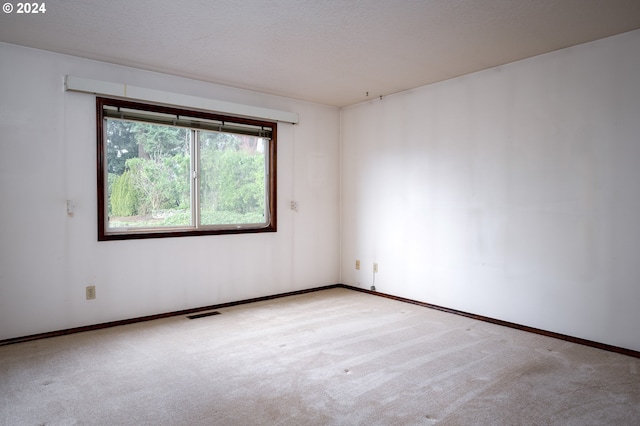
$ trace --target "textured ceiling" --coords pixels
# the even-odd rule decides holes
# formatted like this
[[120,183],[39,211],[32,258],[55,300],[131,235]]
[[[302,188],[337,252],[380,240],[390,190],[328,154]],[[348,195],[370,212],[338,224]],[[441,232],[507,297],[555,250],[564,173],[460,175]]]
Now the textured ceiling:
[[0,14],[0,41],[83,57],[336,106],[343,106],[366,100],[368,95],[377,97],[413,88],[559,49],[640,28],[640,0],[255,0],[86,0],[80,1],[46,0],[46,13],[36,15]]

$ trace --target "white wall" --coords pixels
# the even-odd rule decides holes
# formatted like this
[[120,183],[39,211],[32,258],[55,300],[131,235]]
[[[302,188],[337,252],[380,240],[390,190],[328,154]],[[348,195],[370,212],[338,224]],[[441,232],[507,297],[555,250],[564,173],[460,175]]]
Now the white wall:
[[[380,263],[375,283],[378,291],[640,351],[640,165],[640,31],[635,31],[349,107],[342,111],[342,247],[341,280],[346,284],[369,288],[373,281],[372,262]],[[355,271],[354,259],[362,260],[362,270]]]
[[[372,261],[381,265],[374,282],[379,291],[640,351],[640,311],[635,306],[640,297],[640,51],[640,30],[345,108],[341,115],[334,108],[0,43],[0,339],[14,337],[261,296],[341,282],[368,288],[373,283]],[[63,77],[67,74],[300,113],[300,125],[279,125],[278,166],[278,233],[264,234],[96,242],[95,111],[93,96],[63,92]],[[85,301],[85,285],[97,285],[97,300]],[[67,217],[65,202],[69,198],[77,204],[74,217]],[[297,214],[289,209],[291,199],[300,202]],[[354,259],[362,260],[362,270],[354,270]],[[342,147],[339,151],[339,121],[342,127]]]
[[[332,284],[339,282],[339,111],[333,108],[282,98],[0,43],[0,339],[227,302]],[[300,115],[299,125],[280,124],[278,128],[278,233],[97,242],[95,99],[89,95],[63,92],[63,81],[66,74],[294,112]],[[85,301],[86,285],[96,285],[97,300]],[[76,211],[72,218],[66,215],[66,199],[74,200]],[[297,214],[288,208],[292,199],[300,202]]]

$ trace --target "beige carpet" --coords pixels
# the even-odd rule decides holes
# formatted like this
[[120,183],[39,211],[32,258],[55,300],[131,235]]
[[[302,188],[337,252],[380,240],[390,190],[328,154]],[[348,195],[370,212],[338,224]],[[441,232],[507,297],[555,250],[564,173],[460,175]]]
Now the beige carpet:
[[0,423],[4,425],[314,425],[609,425],[640,424],[640,359],[557,340],[346,289],[333,289],[219,310],[221,315],[191,320],[178,317],[0,347]]

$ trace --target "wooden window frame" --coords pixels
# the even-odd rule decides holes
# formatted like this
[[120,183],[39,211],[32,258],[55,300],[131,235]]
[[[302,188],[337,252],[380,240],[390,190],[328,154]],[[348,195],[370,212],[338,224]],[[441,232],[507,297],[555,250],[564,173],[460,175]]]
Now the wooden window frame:
[[[96,97],[97,161],[97,203],[98,241],[177,237],[212,235],[243,234],[270,232],[277,232],[277,123],[262,120],[173,107],[161,105],[144,103],[112,98]],[[125,108],[164,114],[193,117],[200,119],[218,121],[255,126],[262,126],[271,128],[271,137],[268,147],[268,178],[266,182],[268,195],[266,207],[269,213],[267,223],[257,227],[240,225],[236,226],[201,226],[193,225],[187,228],[148,228],[143,230],[121,231],[108,231],[107,166],[106,144],[104,123],[105,119],[104,110],[105,106]]]

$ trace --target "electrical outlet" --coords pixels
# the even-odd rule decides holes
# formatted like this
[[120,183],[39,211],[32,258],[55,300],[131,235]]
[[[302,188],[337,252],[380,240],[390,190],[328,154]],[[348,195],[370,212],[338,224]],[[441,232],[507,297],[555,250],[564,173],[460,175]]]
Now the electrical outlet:
[[378,273],[378,263],[373,263],[373,271],[374,273]]
[[360,260],[356,260],[355,263],[355,268],[356,270],[360,270]]
[[91,285],[93,286],[87,286],[86,289],[86,298],[87,300],[91,300],[96,299],[96,291],[95,286]]

